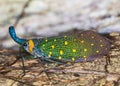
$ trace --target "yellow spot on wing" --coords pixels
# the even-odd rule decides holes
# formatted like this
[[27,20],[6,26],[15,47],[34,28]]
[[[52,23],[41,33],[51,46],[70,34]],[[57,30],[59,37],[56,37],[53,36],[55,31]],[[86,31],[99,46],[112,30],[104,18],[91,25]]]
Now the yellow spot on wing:
[[53,52],[49,52],[48,57],[51,57],[52,53]]
[[82,40],[81,43],[84,43],[84,40]]
[[52,55],[52,52],[49,52],[50,55]]
[[101,47],[103,47],[102,43],[100,46]]
[[58,40],[54,39],[54,43],[55,42]]
[[93,36],[90,38],[94,39],[96,37]]
[[60,55],[63,55],[63,52],[64,51],[60,50]]
[[92,44],[91,42],[91,46],[94,46],[93,42]]
[[83,36],[83,34],[80,35]]
[[55,47],[54,45],[51,46],[53,50]]
[[65,41],[64,44],[67,45],[68,43],[69,42]]
[[29,46],[29,50],[31,54],[32,52],[34,47],[34,43],[33,40],[29,40],[28,42]]
[[72,58],[72,61],[75,61],[75,58]]
[[72,49],[72,52],[76,52],[77,50],[76,49]]
[[62,59],[61,55],[60,57],[59,55],[58,59]]
[[88,50],[85,48],[84,51],[85,52]]
[[51,57],[50,53],[49,55],[48,53],[48,57]]
[[75,42],[77,39],[74,39]]
[[67,36],[64,36],[65,39]]
[[103,40],[100,40],[101,43]]
[[45,41],[47,42],[49,40],[46,39]]
[[96,50],[96,53],[99,53],[99,50]]
[[87,57],[87,56],[83,56],[84,58],[85,61]]

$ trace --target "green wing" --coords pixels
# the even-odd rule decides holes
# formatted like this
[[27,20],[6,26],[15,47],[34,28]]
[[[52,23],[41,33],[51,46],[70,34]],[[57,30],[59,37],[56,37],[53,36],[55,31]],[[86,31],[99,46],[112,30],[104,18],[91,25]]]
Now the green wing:
[[57,37],[53,37],[46,39],[42,39],[39,43],[37,47],[40,51],[44,52],[45,56],[53,58],[57,59],[56,58],[64,60],[72,60],[74,61],[79,58],[83,58],[83,60],[85,60],[89,57],[96,58],[98,57],[91,57],[94,56],[98,56],[102,54],[104,54],[108,51],[106,49],[107,44],[106,40],[101,36],[95,33],[96,32],[91,32],[87,31],[89,32],[86,31],[86,32],[78,34],[77,36],[73,36]]

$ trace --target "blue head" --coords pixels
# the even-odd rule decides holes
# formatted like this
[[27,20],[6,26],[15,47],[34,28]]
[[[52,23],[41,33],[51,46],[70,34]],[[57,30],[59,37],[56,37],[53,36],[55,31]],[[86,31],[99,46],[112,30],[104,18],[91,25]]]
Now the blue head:
[[13,40],[19,44],[21,45],[27,41],[26,39],[22,39],[17,37],[15,31],[14,26],[10,26],[9,29],[9,33]]

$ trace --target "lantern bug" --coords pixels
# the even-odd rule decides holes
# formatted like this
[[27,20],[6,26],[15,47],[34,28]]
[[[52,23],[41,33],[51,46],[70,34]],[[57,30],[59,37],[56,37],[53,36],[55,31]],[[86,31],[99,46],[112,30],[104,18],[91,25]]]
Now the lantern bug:
[[83,62],[95,60],[97,58],[101,57],[105,55],[108,55],[110,48],[110,44],[108,40],[102,36],[95,32],[91,31],[84,31],[76,35],[62,36],[52,37],[36,39],[22,39],[16,36],[15,30],[13,26],[10,26],[9,29],[10,36],[11,36],[13,40],[19,44],[19,45],[23,47],[25,51],[26,51],[32,55],[36,58],[39,57],[41,61],[43,60],[47,60],[53,62],[55,62],[55,60],[59,60],[67,62]]

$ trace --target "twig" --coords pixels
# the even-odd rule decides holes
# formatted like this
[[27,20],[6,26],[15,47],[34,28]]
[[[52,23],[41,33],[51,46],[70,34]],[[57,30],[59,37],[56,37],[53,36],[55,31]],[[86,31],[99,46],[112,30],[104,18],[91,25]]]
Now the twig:
[[14,77],[8,76],[7,76],[0,74],[0,77],[13,80],[26,85],[32,86],[34,86],[29,83],[23,81]]
[[99,71],[89,70],[71,70],[73,69],[69,70],[65,69],[66,70],[58,70],[54,69],[50,69],[46,71],[49,73],[63,73],[61,72],[68,73],[74,73],[87,74],[91,74],[104,75],[116,75],[120,77],[120,74],[114,73],[107,73],[103,71]]
[[24,5],[20,15],[18,17],[15,22],[14,26],[16,27],[19,21],[25,14],[25,9],[29,4],[31,0],[28,0]]
[[[43,70],[43,72],[46,71],[44,72],[51,73],[64,73],[62,72],[67,73],[75,73],[86,74],[90,74],[103,75],[115,75],[120,77],[120,74],[114,73],[108,73],[104,71],[88,70],[78,70],[66,69],[54,68],[51,68]],[[10,67],[6,67],[4,68],[10,69],[21,70],[21,68],[20,67],[8,66]],[[33,68],[26,68],[26,70],[37,72],[40,72],[40,70]]]

